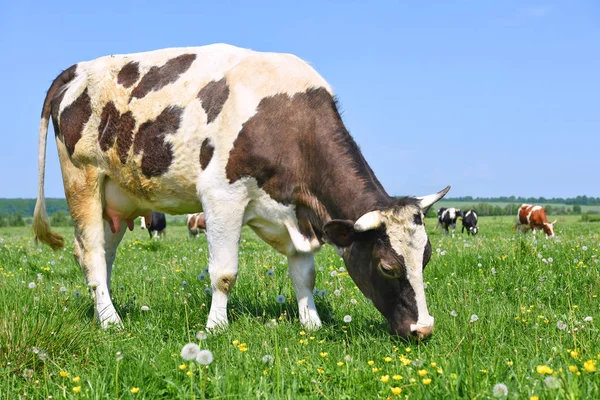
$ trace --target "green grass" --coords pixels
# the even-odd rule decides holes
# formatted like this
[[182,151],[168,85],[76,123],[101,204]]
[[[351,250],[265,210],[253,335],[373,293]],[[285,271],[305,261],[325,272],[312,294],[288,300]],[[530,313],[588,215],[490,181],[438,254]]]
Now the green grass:
[[[207,264],[206,239],[189,240],[184,227],[171,227],[164,242],[149,241],[145,230],[128,233],[119,249],[112,281],[113,300],[124,321],[124,329],[103,331],[93,319],[92,306],[80,269],[72,257],[72,229],[59,229],[68,239],[68,249],[56,252],[33,243],[30,228],[0,228],[0,397],[4,399],[29,398],[204,398],[316,398],[339,399],[405,398],[416,399],[464,398],[493,398],[493,385],[503,382],[508,388],[508,398],[573,399],[600,398],[600,372],[586,372],[583,363],[592,359],[600,370],[599,309],[600,275],[600,237],[596,224],[577,223],[578,216],[568,216],[556,224],[558,240],[513,234],[514,217],[480,218],[481,232],[476,238],[458,235],[454,239],[430,233],[434,254],[425,271],[427,302],[436,322],[434,335],[426,343],[407,343],[387,335],[385,321],[357,289],[347,273],[329,274],[344,265],[329,246],[317,255],[317,287],[328,292],[315,300],[325,326],[317,332],[306,332],[298,322],[296,304],[284,257],[272,250],[247,229],[243,234],[238,280],[229,303],[230,328],[198,342],[196,332],[203,329],[210,303],[209,282],[197,278]],[[215,359],[206,369],[181,360],[181,347],[191,340],[212,351]],[[548,365],[560,388],[549,389],[536,369],[540,365]],[[283,306],[274,301],[278,293],[287,296]],[[261,362],[265,354],[275,357],[272,365]],[[392,386],[403,389],[400,396],[392,396]],[[276,269],[273,278],[265,274],[269,268]],[[48,353],[44,361],[34,349]],[[427,226],[431,231],[436,221],[428,219]],[[345,315],[353,317],[351,323],[342,322]],[[556,327],[559,321],[567,325],[563,331]],[[276,327],[267,327],[272,319],[277,319]],[[473,313],[480,319],[470,323]],[[582,322],[591,315],[593,322]]]
[[[502,208],[509,204],[516,204],[518,203],[504,202],[498,201],[490,202],[468,201],[461,201],[445,200],[443,199],[436,203],[435,208],[436,210],[442,207],[454,207],[464,209],[473,208],[477,211],[477,205],[480,203],[486,203],[492,206],[498,206]],[[591,211],[596,212],[600,212],[600,205],[580,205],[582,213]],[[560,203],[536,203],[536,205],[549,206],[547,205],[557,208],[563,207],[566,209],[572,209],[573,205],[566,204]]]

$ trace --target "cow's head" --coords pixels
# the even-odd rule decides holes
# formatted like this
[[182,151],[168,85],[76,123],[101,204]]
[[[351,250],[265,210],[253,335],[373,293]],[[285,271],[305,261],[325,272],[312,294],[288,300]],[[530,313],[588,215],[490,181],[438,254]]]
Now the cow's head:
[[554,237],[554,228],[553,226],[554,224],[557,220],[556,219],[552,222],[544,222],[543,225],[543,229],[546,235],[548,235],[548,237]]
[[472,227],[469,228],[472,234],[475,235],[478,233],[478,227],[476,226]]
[[361,291],[387,319],[389,332],[406,338],[415,335],[420,338],[426,337],[433,331],[434,319],[428,312],[424,289],[423,271],[431,256],[431,248],[423,222],[424,216],[431,205],[443,197],[449,190],[450,186],[435,194],[423,197],[406,198],[398,201],[389,209],[372,211],[365,214],[356,221],[342,220],[333,220],[327,223],[324,228],[328,239],[336,246],[342,249],[342,255],[350,275]]

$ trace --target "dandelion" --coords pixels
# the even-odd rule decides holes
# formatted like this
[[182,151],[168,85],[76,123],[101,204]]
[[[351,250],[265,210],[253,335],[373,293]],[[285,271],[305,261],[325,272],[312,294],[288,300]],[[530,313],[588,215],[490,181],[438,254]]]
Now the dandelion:
[[402,376],[400,375],[394,375],[393,374],[392,379],[397,381],[402,380]]
[[67,377],[69,376],[69,372],[64,371],[60,371],[59,373],[61,377]]
[[277,321],[274,319],[272,319],[266,323],[266,327],[270,329],[272,329],[276,327],[277,325]]
[[387,364],[388,363],[392,361],[392,358],[388,356],[384,358],[384,360]]
[[206,349],[204,350],[199,351],[196,357],[196,362],[201,365],[208,365],[213,362],[213,355],[211,351]]
[[547,261],[550,263],[553,263],[553,258],[552,257],[548,257]]
[[549,376],[544,379],[544,381],[545,385],[550,389],[558,389],[561,385],[561,383],[559,379],[553,376]]
[[181,364],[178,366],[179,370],[183,371],[184,370],[188,367],[187,366],[186,364]]
[[574,365],[570,365],[569,368],[570,371],[572,372],[576,372],[578,371],[578,367]]
[[353,298],[351,300],[350,298],[350,303],[354,305],[357,304],[357,300]]
[[457,317],[458,314],[457,313],[455,310],[452,310],[450,313],[451,316],[453,317]]
[[476,314],[472,314],[474,315],[471,315],[470,322],[473,323],[479,320],[479,318]]
[[544,375],[545,374],[550,375],[554,372],[553,369],[545,365],[539,365],[536,367],[536,371],[540,374]]
[[352,321],[352,317],[350,315],[346,315],[343,317],[343,321],[346,323],[350,323]]
[[344,362],[341,361],[336,364],[340,367],[342,367],[344,364]]
[[42,361],[44,361],[48,359],[48,354],[46,350],[40,350],[38,354],[39,359]]
[[402,389],[398,387],[392,387],[391,390],[393,395],[397,395],[396,396],[401,394],[402,393]]
[[200,351],[200,349],[198,345],[194,343],[189,343],[185,345],[184,345],[181,351],[181,355],[183,359],[188,361],[193,360],[197,357]]
[[28,286],[29,289],[35,289],[37,287],[36,283],[32,281],[32,282],[29,283]]
[[276,296],[276,297],[275,301],[279,304],[284,304],[286,302],[286,298],[285,296],[280,294],[281,295]]
[[500,398],[503,397],[507,397],[508,395],[508,389],[506,385],[502,383],[497,383],[493,388],[492,392],[493,392],[494,397]]
[[589,323],[593,321],[593,318],[590,316],[588,316],[584,318],[584,322]]
[[61,286],[59,290],[61,293],[65,293],[66,291],[67,290],[65,286]]
[[369,363],[367,364],[371,366],[374,365],[374,361],[372,360],[370,360],[366,363]]
[[335,278],[337,276],[338,272],[335,270],[330,272],[330,277]]
[[422,382],[425,385],[429,385],[432,381],[432,379],[430,378],[425,378],[427,379],[423,379]]
[[560,330],[565,330],[567,328],[567,324],[564,322],[559,320],[558,322],[557,320],[556,327]]
[[205,279],[206,279],[207,276],[205,272],[203,272],[197,275],[197,279],[201,281]]
[[184,288],[188,286],[188,285],[187,281],[182,281],[182,287]]
[[337,290],[333,290],[335,291],[333,292],[335,296],[339,296],[341,295],[341,291],[339,289],[335,289]]
[[238,347],[238,349],[242,352],[246,352],[248,349],[246,343],[241,343]]
[[578,352],[574,350],[570,352],[570,356],[573,358],[577,358],[578,354]]
[[33,377],[34,373],[35,372],[31,369],[25,369],[22,374],[22,376],[26,379],[31,379]]
[[75,393],[79,393],[81,390],[81,386],[76,386],[72,388],[72,391]]
[[262,357],[262,362],[265,364],[272,365],[274,361],[274,357],[271,355],[267,354]]
[[353,360],[353,359],[350,355],[346,355],[344,358],[344,359],[347,363],[351,363]]
[[585,251],[589,250],[588,249],[588,247],[584,245],[583,247],[582,245],[582,250]]
[[539,396],[533,395],[535,396],[532,396],[528,399],[531,400],[539,400]]
[[122,353],[120,351],[116,353],[116,361],[118,362],[122,361],[124,357]]
[[584,362],[584,369],[588,372],[595,372],[596,370],[596,365],[595,361],[591,360],[587,360],[589,361]]
[[141,306],[141,311],[145,312],[150,310],[150,308],[148,306],[144,305],[145,306]]
[[124,286],[120,286],[119,288],[122,292],[123,290],[124,292],[125,288]]
[[207,338],[207,334],[203,331],[198,331],[196,334],[196,338],[200,341],[206,340]]
[[428,373],[428,371],[424,369],[420,370],[419,369],[418,374],[421,378],[422,377],[426,376]]
[[209,287],[205,288],[203,292],[205,293],[203,294],[210,295],[212,294],[212,292],[211,288],[207,288]]
[[323,358],[327,357],[328,353],[326,352],[320,352],[320,356]]
[[130,390],[130,391],[132,394],[136,394],[141,390],[137,387],[132,387]]
[[381,376],[380,381],[384,383],[388,383],[390,378],[389,375],[383,375],[385,376]]
[[33,347],[32,351],[33,351],[34,354],[38,354],[40,352],[40,348],[38,347]]

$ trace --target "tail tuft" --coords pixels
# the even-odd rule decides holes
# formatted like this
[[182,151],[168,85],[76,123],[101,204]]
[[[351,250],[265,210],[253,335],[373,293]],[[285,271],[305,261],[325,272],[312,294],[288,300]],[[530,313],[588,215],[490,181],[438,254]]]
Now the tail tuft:
[[51,231],[50,223],[46,212],[44,199],[38,197],[35,208],[32,226],[35,234],[35,241],[44,243],[50,246],[55,251],[64,247],[64,239],[58,233]]

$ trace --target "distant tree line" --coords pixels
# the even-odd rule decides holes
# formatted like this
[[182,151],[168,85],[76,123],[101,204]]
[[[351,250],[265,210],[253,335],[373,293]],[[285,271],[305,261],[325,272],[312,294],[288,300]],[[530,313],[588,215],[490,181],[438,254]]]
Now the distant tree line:
[[[0,198],[0,216],[4,216],[12,214],[19,214],[26,217],[32,217],[35,206],[36,199],[12,199]],[[69,210],[65,199],[51,198],[46,198],[46,208],[49,216],[60,211],[69,214]]]
[[486,203],[502,202],[519,203],[519,205],[525,203],[534,204],[543,203],[541,204],[552,203],[570,205],[600,205],[600,197],[589,197],[584,195],[571,198],[559,198],[555,197],[551,198],[539,197],[518,197],[512,196],[508,197],[504,196],[500,197],[475,197],[469,196],[449,198],[445,198],[444,200],[461,202]]

